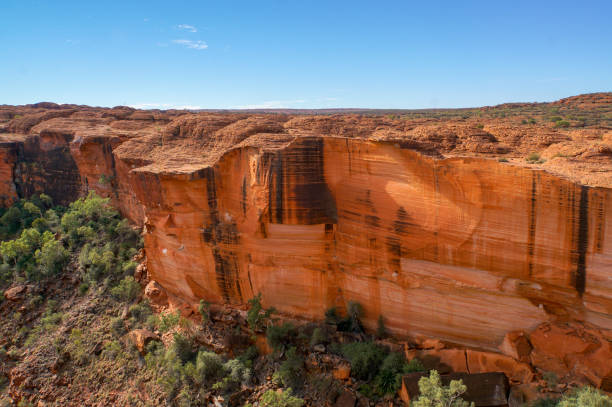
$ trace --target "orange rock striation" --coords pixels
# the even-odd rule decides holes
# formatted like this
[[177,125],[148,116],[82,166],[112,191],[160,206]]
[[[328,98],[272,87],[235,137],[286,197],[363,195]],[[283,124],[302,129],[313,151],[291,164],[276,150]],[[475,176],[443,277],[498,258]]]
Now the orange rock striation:
[[[401,336],[423,335],[480,350],[461,355],[464,363],[481,366],[501,366],[524,379],[532,376],[527,364],[563,373],[573,369],[597,384],[610,380],[612,325],[612,131],[607,120],[578,127],[559,127],[539,116],[536,124],[524,125],[530,105],[503,107],[516,115],[503,118],[479,115],[460,118],[410,117],[359,114],[307,115],[163,111],[140,111],[125,107],[108,109],[48,104],[0,108],[0,199],[5,206],[20,197],[44,190],[58,202],[68,202],[92,189],[108,197],[131,221],[144,226],[148,274],[170,294],[195,307],[201,297],[215,303],[240,306],[260,292],[265,306],[273,306],[285,314],[318,320],[330,306],[343,309],[348,301],[359,301],[365,308],[364,324],[373,329],[381,314],[389,331]],[[612,119],[612,95],[602,94],[568,98],[549,105],[557,114],[569,109]],[[524,355],[508,344],[508,333],[521,338],[520,349],[529,349]],[[494,361],[486,351],[507,353]],[[537,153],[537,159],[524,160],[531,153]]]

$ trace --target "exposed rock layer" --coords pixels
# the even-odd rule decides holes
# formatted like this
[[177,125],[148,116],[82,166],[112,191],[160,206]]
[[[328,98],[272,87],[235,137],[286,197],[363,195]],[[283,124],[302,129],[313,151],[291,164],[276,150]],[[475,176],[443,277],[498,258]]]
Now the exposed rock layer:
[[[20,197],[44,190],[58,202],[68,202],[92,189],[106,196],[131,220],[144,226],[149,275],[172,294],[195,306],[201,297],[213,302],[240,306],[260,292],[265,304],[286,313],[317,320],[331,305],[343,309],[348,301],[359,301],[365,308],[364,324],[373,329],[381,314],[388,329],[398,335],[424,335],[482,349],[497,350],[508,331],[533,331],[544,323],[581,323],[602,331],[612,329],[612,168],[610,131],[601,126],[571,131],[542,126],[532,128],[532,133],[517,134],[516,125],[497,120],[480,127],[469,121],[406,121],[358,116],[304,116],[161,112],[144,112],[126,108],[103,109],[32,106],[5,110],[0,156],[0,198],[5,206]],[[572,158],[558,155],[539,165],[526,165],[523,156],[528,151],[574,151]],[[502,154],[510,163],[496,160]]]

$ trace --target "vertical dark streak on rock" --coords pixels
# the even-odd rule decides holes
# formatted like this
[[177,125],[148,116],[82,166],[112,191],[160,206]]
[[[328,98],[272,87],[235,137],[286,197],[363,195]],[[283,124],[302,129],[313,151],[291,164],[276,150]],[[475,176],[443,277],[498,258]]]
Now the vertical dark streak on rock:
[[43,192],[51,196],[55,204],[67,205],[78,198],[81,191],[81,176],[76,163],[70,151],[68,143],[72,140],[72,135],[62,135],[65,143],[54,149],[46,151],[40,149],[40,135],[29,139],[19,149],[14,181],[17,194],[20,198],[28,198],[34,194]]
[[603,249],[603,244],[605,233],[605,207],[606,197],[599,194],[595,195],[598,204],[595,212],[596,216],[595,237],[594,253],[602,253]]
[[110,161],[112,172],[112,177],[111,186],[115,195],[116,199],[119,199],[118,188],[118,175],[116,170],[116,166],[115,159],[113,152],[113,147],[111,143],[105,145],[106,152],[110,157]]
[[210,219],[210,224],[205,227],[204,238],[211,243],[215,267],[216,278],[219,289],[224,299],[228,303],[235,302],[239,303],[243,302],[242,294],[239,283],[239,267],[236,253],[223,246],[238,244],[238,237],[236,225],[232,223],[222,223],[219,217],[217,197],[216,175],[214,168],[208,168],[206,174],[206,186]]
[[577,262],[576,271],[574,277],[574,286],[581,297],[584,293],[586,284],[586,254],[588,247],[588,234],[589,230],[588,225],[589,193],[588,187],[583,185],[580,189],[579,218],[578,227],[577,254]]
[[[439,221],[440,195],[440,192],[438,175],[439,169],[438,164],[434,161],[433,168],[433,174],[435,193],[435,224],[437,225]],[[434,233],[435,244],[433,248],[433,261],[439,262],[440,258],[440,253],[438,237],[439,234],[437,228]]]
[[247,184],[246,177],[244,177],[243,180],[241,191],[241,205],[244,217],[245,215],[246,217],[246,209],[247,191]]
[[337,223],[337,213],[335,201],[325,181],[324,173],[323,140],[319,138],[304,138],[284,151],[275,154],[270,160],[269,215],[271,223],[288,224],[301,224],[308,225],[326,223]]
[[534,266],[533,263],[535,251],[536,220],[537,188],[536,173],[532,173],[532,180],[531,197],[529,213],[528,240],[527,244],[528,256],[528,277],[531,278],[533,274],[533,270]]
[[271,223],[283,223],[283,202],[284,180],[284,169],[283,161],[284,156],[280,151],[271,157],[270,167],[269,198],[269,215]]

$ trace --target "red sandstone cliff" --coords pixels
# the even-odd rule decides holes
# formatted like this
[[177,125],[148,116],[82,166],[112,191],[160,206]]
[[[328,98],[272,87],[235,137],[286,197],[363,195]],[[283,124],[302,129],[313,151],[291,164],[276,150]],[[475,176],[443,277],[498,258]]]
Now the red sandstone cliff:
[[[0,109],[0,198],[4,205],[38,191],[45,191],[60,203],[70,201],[92,189],[106,196],[135,223],[144,225],[149,274],[172,294],[195,306],[200,299],[239,306],[260,292],[266,305],[300,317],[321,318],[327,308],[358,300],[365,308],[365,325],[373,328],[382,314],[389,330],[400,335],[425,335],[484,350],[498,350],[509,331],[533,332],[533,343],[545,342],[547,324],[597,331],[596,345],[582,351],[583,359],[611,361],[583,368],[596,384],[612,375],[612,226],[612,131],[605,120],[562,129],[540,119],[536,125],[520,124],[530,106],[508,107],[520,112],[508,118],[470,117],[459,119],[343,115],[325,116],[280,114],[147,112],[126,108],[100,109],[74,106],[36,105]],[[562,115],[565,109],[603,116],[612,111],[611,94],[564,99],[552,105]],[[550,356],[541,348],[531,356],[532,362],[562,371],[574,368],[569,350]],[[537,151],[544,162],[528,164],[524,157]],[[587,336],[552,330],[558,338]],[[551,358],[565,364],[552,366]]]

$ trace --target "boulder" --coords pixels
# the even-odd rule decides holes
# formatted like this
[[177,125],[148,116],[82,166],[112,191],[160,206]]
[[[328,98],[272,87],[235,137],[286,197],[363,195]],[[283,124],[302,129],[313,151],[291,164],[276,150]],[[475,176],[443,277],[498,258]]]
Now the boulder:
[[445,344],[441,341],[437,339],[433,339],[429,338],[424,340],[423,340],[420,345],[422,349],[432,349],[439,350],[444,348]]
[[334,378],[338,380],[347,380],[350,376],[351,370],[351,368],[350,364],[344,363],[334,368],[332,373]]
[[350,392],[346,389],[338,398],[335,403],[335,407],[355,407],[355,405],[357,401],[357,399],[354,394]]
[[135,268],[134,275],[135,280],[140,282],[141,281],[146,278],[147,274],[147,270],[146,263],[142,262],[144,263],[137,264],[139,265]]
[[502,343],[499,347],[502,353],[515,359],[521,362],[528,363],[530,354],[533,348],[524,332],[520,331],[514,331],[506,334]]
[[160,284],[153,280],[151,280],[145,288],[144,293],[151,303],[152,304],[161,306],[162,305],[168,305],[168,298],[166,293],[164,289]]
[[443,374],[453,372],[468,372],[465,350],[461,349],[442,349],[438,350],[433,349],[429,350],[406,350],[405,355],[407,360],[417,358],[421,361],[423,365],[428,371],[434,369]]
[[434,369],[442,374],[454,372],[474,373],[503,372],[514,383],[530,383],[533,379],[533,372],[529,364],[520,362],[508,356],[497,353],[467,349],[442,349],[438,350],[432,349],[430,350],[410,351],[406,352],[406,359],[418,358],[422,363],[427,371]]
[[601,331],[576,323],[547,323],[539,325],[531,334],[530,338],[533,348],[531,355],[531,363],[536,367],[544,371],[551,371],[561,376],[569,374],[577,378],[585,378],[599,388],[612,388],[609,384],[612,373],[612,342]]
[[321,344],[318,344],[313,347],[314,352],[323,353],[327,350],[326,349],[325,345]]
[[468,370],[471,373],[502,372],[514,383],[528,383],[533,380],[534,374],[531,367],[526,363],[519,362],[511,357],[491,352],[476,351],[467,349],[466,354]]
[[4,297],[8,300],[14,302],[18,302],[24,299],[27,291],[27,286],[25,285],[18,285],[7,289],[4,293]]
[[128,337],[130,340],[136,347],[141,354],[144,354],[147,344],[153,340],[159,340],[159,337],[155,334],[146,329],[136,329],[129,332]]

